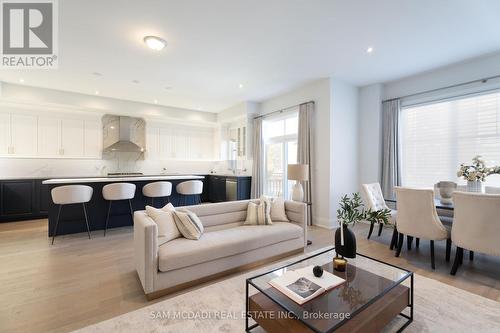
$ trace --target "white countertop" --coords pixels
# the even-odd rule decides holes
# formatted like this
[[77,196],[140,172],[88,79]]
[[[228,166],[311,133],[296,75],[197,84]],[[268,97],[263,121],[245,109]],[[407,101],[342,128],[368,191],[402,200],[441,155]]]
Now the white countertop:
[[149,176],[145,175],[145,176],[106,177],[75,178],[61,178],[49,179],[42,182],[44,184],[55,184],[88,183],[105,182],[142,181],[165,180],[176,180],[199,179],[204,179],[204,176],[192,175],[165,175]]

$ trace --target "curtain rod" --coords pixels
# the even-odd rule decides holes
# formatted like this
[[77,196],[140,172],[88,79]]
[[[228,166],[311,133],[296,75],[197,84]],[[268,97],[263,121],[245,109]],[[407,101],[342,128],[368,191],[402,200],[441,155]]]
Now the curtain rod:
[[438,88],[424,91],[416,93],[406,95],[394,98],[386,99],[381,102],[385,102],[406,98],[421,95],[437,91],[453,88],[480,82],[481,83],[485,83],[490,80],[500,78],[500,75],[493,75],[495,76],[485,77],[487,78],[478,79],[462,83],[452,85]]
[[306,102],[294,105],[281,109],[265,114],[256,116],[252,119],[264,118],[271,115],[278,113],[283,113],[283,112],[288,110],[299,106],[304,104],[311,103],[316,103],[313,101],[308,101]]

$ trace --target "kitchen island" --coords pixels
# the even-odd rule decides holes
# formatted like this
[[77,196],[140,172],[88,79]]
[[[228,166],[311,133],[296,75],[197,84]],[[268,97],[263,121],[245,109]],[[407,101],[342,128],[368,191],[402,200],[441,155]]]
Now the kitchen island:
[[[59,178],[43,180],[42,184],[48,187],[49,195],[52,188],[65,185],[77,185],[75,184],[87,185],[93,188],[93,195],[91,201],[86,204],[88,214],[90,230],[104,230],[108,207],[108,202],[102,197],[102,188],[107,184],[119,182],[128,182],[136,185],[136,191],[134,199],[132,199],[132,206],[133,210],[143,210],[146,205],[151,205],[151,199],[143,196],[142,191],[142,187],[151,182],[160,181],[168,181],[172,183],[172,194],[168,199],[174,206],[178,206],[180,196],[176,191],[176,185],[187,180],[200,180],[204,182],[204,189],[201,197],[202,201],[207,201],[207,185],[205,182],[206,177],[202,175],[146,175],[142,176],[100,177],[76,178]],[[82,205],[77,204],[73,205],[65,205],[62,210],[57,231],[57,235],[69,234],[82,232],[86,232],[86,227]],[[109,220],[108,229],[125,226],[133,225],[133,220],[131,216],[128,200],[113,202],[112,211]],[[48,235],[52,236],[58,213],[58,206],[50,200],[48,212]],[[161,207],[166,204],[168,198],[155,198],[155,207]],[[194,198],[188,198],[188,205],[194,203]]]

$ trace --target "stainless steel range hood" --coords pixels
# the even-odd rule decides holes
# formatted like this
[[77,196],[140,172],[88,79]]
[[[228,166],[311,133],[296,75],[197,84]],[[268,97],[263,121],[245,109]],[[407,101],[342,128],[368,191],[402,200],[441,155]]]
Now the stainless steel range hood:
[[137,140],[138,127],[142,125],[144,128],[144,122],[142,119],[123,116],[114,116],[116,117],[115,121],[110,122],[104,126],[104,134],[107,139],[108,143],[104,148],[104,152],[136,152],[141,153],[145,150],[141,141],[144,142],[144,140]]

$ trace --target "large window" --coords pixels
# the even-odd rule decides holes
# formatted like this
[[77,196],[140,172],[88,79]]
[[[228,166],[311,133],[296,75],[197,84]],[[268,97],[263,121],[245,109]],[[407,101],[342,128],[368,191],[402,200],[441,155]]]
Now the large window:
[[264,172],[264,193],[265,195],[289,198],[293,184],[292,182],[287,180],[287,165],[297,163],[297,144],[298,122],[298,112],[293,110],[284,115],[267,119],[263,121],[264,150],[264,161],[265,165]]
[[[431,187],[436,183],[442,180],[451,180],[460,182],[466,182],[457,178],[456,173],[461,163],[469,163],[474,156],[481,155],[486,161],[488,165],[500,165],[500,93],[496,92],[416,106],[404,107],[401,114],[402,166],[402,180],[404,186],[419,187]],[[500,175],[490,175],[485,183],[500,186]]]

